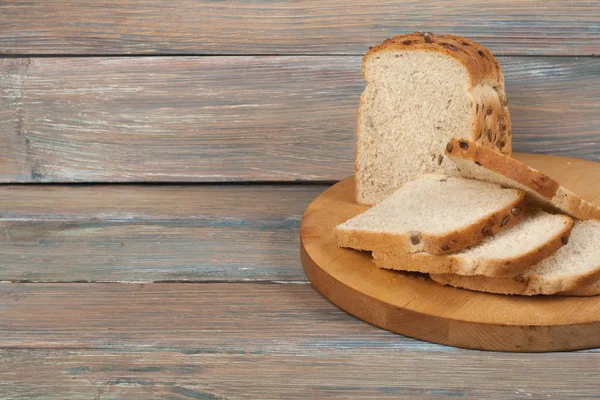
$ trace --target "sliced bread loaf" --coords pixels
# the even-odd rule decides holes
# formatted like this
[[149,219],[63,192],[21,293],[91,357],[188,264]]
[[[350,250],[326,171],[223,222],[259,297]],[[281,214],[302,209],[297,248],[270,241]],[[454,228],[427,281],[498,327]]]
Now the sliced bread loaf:
[[480,242],[486,237],[494,234],[519,222],[523,217],[525,202],[524,191],[508,189],[490,183],[438,174],[426,174],[405,184],[385,200],[361,214],[336,227],[335,232],[339,246],[362,250],[403,252],[410,253],[426,251],[432,254],[441,254],[462,249]]
[[517,160],[465,139],[451,138],[446,147],[446,153],[457,166],[460,174],[466,177],[482,180],[520,189],[526,191],[530,198],[544,207],[558,210],[578,219],[585,220],[600,217],[600,211],[598,207],[584,200],[560,185],[557,181]]
[[600,221],[594,220],[575,222],[568,244],[561,248],[553,255],[543,260],[539,263],[513,278],[497,278],[481,276],[463,276],[452,274],[430,274],[431,278],[438,283],[478,291],[505,294],[520,294],[525,295],[552,294],[584,288],[600,279]]
[[362,95],[357,117],[357,145],[355,162],[356,198],[359,204],[375,204],[383,200],[401,185],[423,173],[435,172],[456,174],[455,165],[443,157],[444,148],[448,140],[454,136],[467,138],[509,155],[511,151],[511,128],[503,77],[499,64],[488,50],[479,44],[463,37],[418,32],[388,39],[381,44],[370,49],[363,59],[362,74],[368,83]]
[[[409,254],[394,252],[373,252],[373,256],[377,266],[381,268],[427,273],[440,274],[450,273],[462,275],[480,275],[500,277],[514,276],[522,272],[527,268],[539,262],[553,254],[567,242],[573,225],[573,220],[565,215],[555,215],[540,211],[531,213],[519,224],[502,231],[493,237],[487,238],[479,244],[452,254],[444,255],[434,255],[424,252]],[[507,214],[504,218],[507,223],[511,215]]]

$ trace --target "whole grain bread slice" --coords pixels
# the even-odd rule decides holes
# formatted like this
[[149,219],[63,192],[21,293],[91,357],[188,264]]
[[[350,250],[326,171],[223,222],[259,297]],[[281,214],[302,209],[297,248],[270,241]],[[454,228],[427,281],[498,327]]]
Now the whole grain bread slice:
[[502,187],[495,184],[439,174],[425,174],[414,180],[407,183],[379,204],[343,223],[335,228],[338,245],[359,250],[404,252],[409,253],[426,251],[432,254],[443,254],[477,244],[487,237],[518,223],[523,219],[525,204],[525,196],[523,191]]
[[[553,254],[567,242],[574,222],[570,217],[563,215],[553,215],[539,210],[528,214],[521,223],[500,232],[496,235],[486,239],[478,245],[447,255],[434,255],[424,252],[410,254],[394,252],[373,252],[373,257],[377,266],[381,268],[425,273],[440,274],[451,273],[461,275],[482,275],[496,277],[512,277]],[[505,221],[508,222],[511,215],[507,214]]]
[[431,278],[438,283],[478,291],[505,294],[519,294],[523,295],[552,294],[583,289],[597,281],[600,277],[600,224],[599,220],[575,221],[568,244],[561,248],[553,255],[545,259],[513,278],[499,278],[480,276],[463,276],[452,274],[430,274]]
[[482,180],[519,189],[526,191],[531,199],[543,207],[560,211],[580,220],[586,220],[600,217],[600,209],[593,204],[582,199],[572,192],[561,186],[559,182],[544,174],[515,159],[497,152],[466,139],[452,138],[446,146],[446,154],[456,165],[460,174],[465,177]]
[[457,174],[455,165],[443,156],[445,143],[453,136],[465,137],[510,156],[511,150],[511,127],[503,77],[499,63],[484,46],[461,36],[433,34],[429,32],[417,32],[390,38],[369,50],[362,61],[362,75],[368,83],[361,97],[357,117],[355,170],[357,203],[373,205],[383,200],[404,183],[424,173]]

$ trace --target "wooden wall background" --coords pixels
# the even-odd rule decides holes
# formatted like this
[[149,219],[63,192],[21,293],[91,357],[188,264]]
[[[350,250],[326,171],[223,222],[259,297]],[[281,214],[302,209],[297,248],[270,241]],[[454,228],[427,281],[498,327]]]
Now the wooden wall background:
[[1,1],[0,5],[0,395],[1,399],[130,398],[206,399],[267,398],[440,398],[451,396],[488,399],[597,397],[600,360],[596,351],[538,355],[486,353],[447,348],[388,333],[355,320],[322,299],[306,280],[299,259],[298,226],[306,205],[331,182],[352,174],[355,112],[364,84],[360,75],[361,57],[369,46],[400,33],[423,30],[464,35],[483,43],[497,55],[505,74],[516,151],[558,154],[600,162],[600,1],[371,0],[219,0]]
[[423,29],[466,35],[485,44],[497,55],[505,73],[515,135],[515,151],[559,154],[600,161],[600,69],[597,56],[600,52],[600,14],[597,1],[403,1],[247,1],[138,0],[132,1],[69,1],[39,2],[5,1],[0,4],[3,20],[0,32],[0,81],[1,95],[0,182],[102,182],[323,181],[338,180],[352,173],[355,112],[364,85],[360,73],[361,57],[368,47],[398,33]]

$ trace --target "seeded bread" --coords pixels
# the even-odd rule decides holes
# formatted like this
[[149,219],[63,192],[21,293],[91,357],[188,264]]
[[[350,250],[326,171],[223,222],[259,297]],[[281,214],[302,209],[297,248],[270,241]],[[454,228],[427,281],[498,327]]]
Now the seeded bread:
[[520,189],[526,191],[532,200],[544,207],[560,211],[578,219],[585,220],[600,217],[600,211],[598,207],[582,199],[559,184],[559,182],[517,160],[465,139],[451,138],[446,147],[446,155],[456,164],[461,175],[467,177],[486,181]]
[[[553,254],[567,242],[573,225],[573,220],[565,215],[553,215],[539,210],[528,214],[521,223],[500,232],[493,237],[487,238],[480,244],[449,255],[434,255],[424,252],[409,254],[393,252],[373,252],[373,257],[377,266],[381,268],[436,274],[452,273],[462,275],[481,275],[497,277],[512,277]],[[508,223],[512,215],[508,212],[502,221]]]
[[[524,192],[513,189],[506,189],[490,183],[439,174],[426,174],[405,184],[385,200],[361,214],[336,227],[335,232],[339,246],[363,250],[412,253],[426,251],[432,254],[442,254],[468,247],[480,242],[486,237],[492,235],[521,221],[525,204]],[[509,214],[513,215],[507,222],[504,217]]]
[[514,278],[496,278],[481,276],[463,276],[452,274],[430,274],[431,278],[438,283],[473,290],[493,293],[530,295],[545,294],[553,294],[581,289],[596,282],[600,277],[600,225],[600,221],[594,220],[575,222],[568,244],[561,248],[554,254]]
[[417,32],[388,39],[381,44],[370,49],[363,59],[362,74],[368,84],[362,95],[357,117],[357,145],[355,161],[356,197],[358,203],[371,205],[382,201],[401,185],[423,173],[436,172],[456,175],[456,167],[443,156],[445,143],[454,136],[470,139],[507,155],[511,155],[511,128],[503,77],[499,64],[488,50],[479,44],[463,37],[451,35],[438,35]]

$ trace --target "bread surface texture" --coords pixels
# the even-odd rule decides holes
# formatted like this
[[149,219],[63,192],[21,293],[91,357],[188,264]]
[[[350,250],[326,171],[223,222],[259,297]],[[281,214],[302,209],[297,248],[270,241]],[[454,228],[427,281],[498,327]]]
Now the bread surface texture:
[[467,138],[506,154],[511,155],[511,128],[503,77],[499,64],[488,50],[479,44],[463,37],[450,35],[436,35],[429,33],[414,33],[391,38],[370,49],[363,59],[362,71],[367,85],[361,97],[357,118],[357,143],[355,161],[357,203],[371,205],[380,202],[404,183],[423,173],[439,172],[452,175],[456,173],[456,166],[444,156],[444,146],[451,137]]
[[543,207],[565,213],[575,218],[582,220],[597,218],[600,214],[600,208],[578,196],[562,186],[556,180],[518,160],[499,153],[469,140],[457,138],[452,138],[446,146],[446,156],[452,160],[456,165],[460,174],[465,177],[476,179],[516,188],[526,191],[531,200]]
[[581,288],[569,291],[558,293],[558,295],[565,296],[571,296],[584,297],[595,296],[600,295],[600,280]]
[[480,242],[485,238],[518,223],[523,219],[525,206],[525,195],[521,190],[503,188],[495,184],[457,177],[452,177],[441,174],[425,174],[403,185],[385,200],[336,227],[335,232],[338,245],[359,250],[384,251],[411,253],[426,251],[432,254],[442,254],[462,249]]
[[[511,277],[519,274],[529,267],[536,264],[553,254],[568,242],[573,223],[572,219],[564,215],[553,215],[539,210],[528,214],[522,222],[500,232],[494,236],[485,239],[478,245],[447,255],[434,255],[424,252],[410,254],[394,252],[372,252],[377,267],[388,269],[437,274],[480,275],[496,277]],[[507,224],[512,216],[511,212],[507,213],[504,220]]]
[[431,278],[438,283],[478,291],[503,294],[510,294],[533,295],[543,294],[547,295],[584,289],[588,286],[594,284],[600,277],[600,224],[599,220],[575,221],[568,244],[559,249],[555,254],[545,259],[513,278],[500,278],[480,276],[462,276],[454,274],[430,274]]

